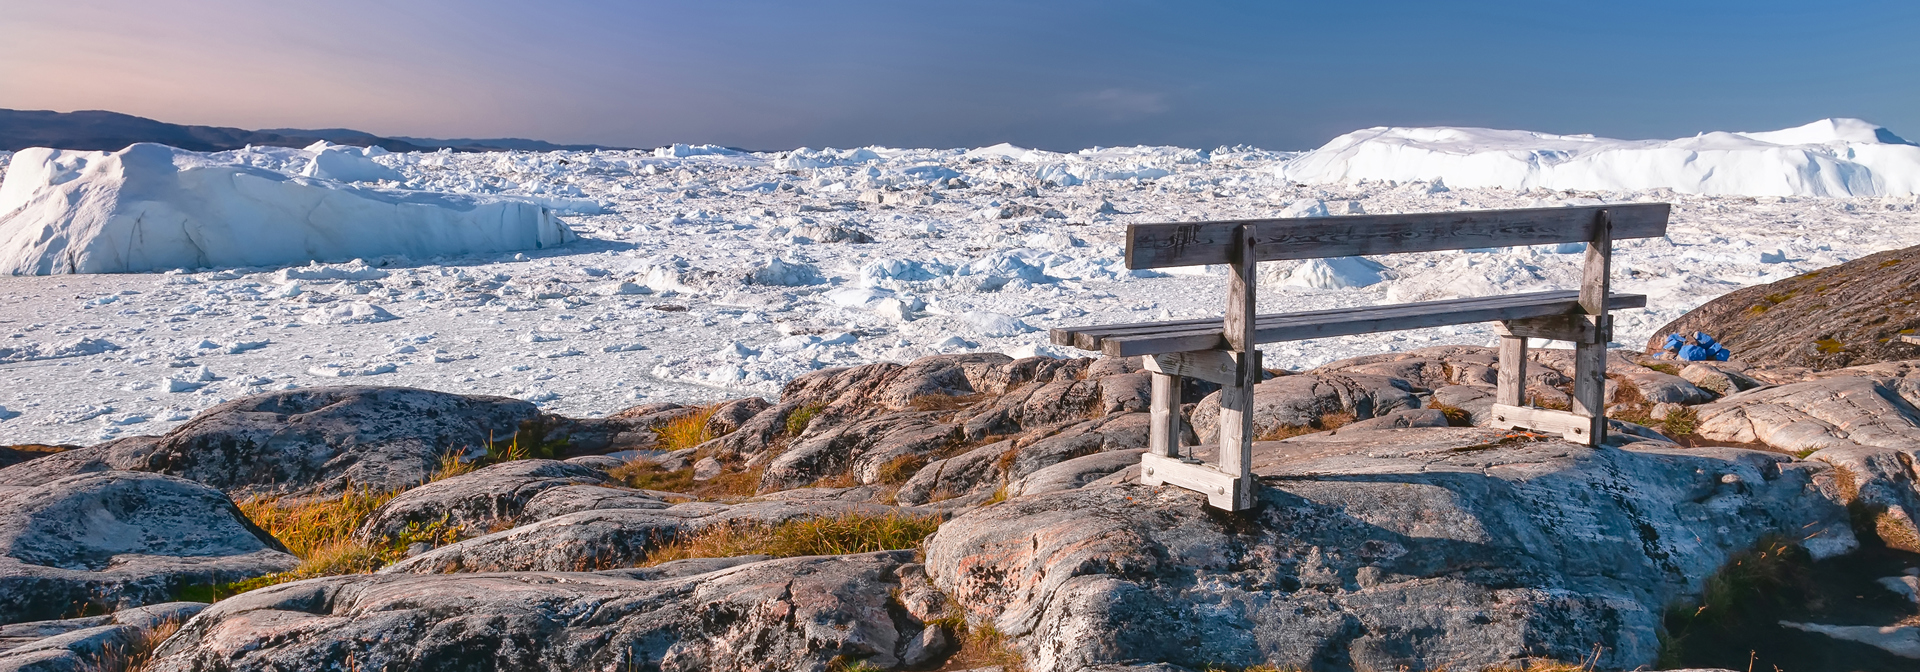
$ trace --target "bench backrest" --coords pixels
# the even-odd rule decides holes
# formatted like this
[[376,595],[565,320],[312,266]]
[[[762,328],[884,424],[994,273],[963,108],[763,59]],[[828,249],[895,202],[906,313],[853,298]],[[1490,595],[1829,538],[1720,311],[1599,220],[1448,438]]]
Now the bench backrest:
[[[1665,203],[1624,203],[1598,206],[1281,219],[1265,219],[1130,225],[1128,231],[1125,261],[1130,270],[1232,263],[1239,229],[1253,224],[1253,250],[1256,261],[1270,261],[1580,242],[1665,236],[1670,205]],[[1607,211],[1610,232],[1594,231],[1602,210]]]

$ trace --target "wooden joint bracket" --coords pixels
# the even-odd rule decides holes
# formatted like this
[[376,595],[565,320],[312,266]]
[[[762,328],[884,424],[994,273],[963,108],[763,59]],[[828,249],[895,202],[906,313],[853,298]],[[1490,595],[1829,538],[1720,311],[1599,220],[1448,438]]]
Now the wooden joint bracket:
[[1593,418],[1565,411],[1508,405],[1495,403],[1490,409],[1491,421],[1488,426],[1504,429],[1522,428],[1544,432],[1558,433],[1571,442],[1586,445],[1596,445],[1591,429],[1594,423]]
[[1219,471],[1214,465],[1185,463],[1180,459],[1149,453],[1142,454],[1141,483],[1149,486],[1170,485],[1205,494],[1209,506],[1228,511],[1238,511],[1252,508],[1256,482],[1253,476],[1238,477]]
[[1612,339],[1611,316],[1600,315],[1566,314],[1506,321],[1495,323],[1495,330],[1503,336],[1522,338],[1532,338],[1579,343],[1606,343]]

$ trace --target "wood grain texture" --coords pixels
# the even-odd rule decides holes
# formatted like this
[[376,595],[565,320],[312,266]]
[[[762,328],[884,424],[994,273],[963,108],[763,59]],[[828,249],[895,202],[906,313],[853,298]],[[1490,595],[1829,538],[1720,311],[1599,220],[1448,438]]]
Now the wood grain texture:
[[[1589,422],[1588,434],[1594,446],[1605,441],[1605,396],[1607,354],[1608,344],[1603,338],[1597,342],[1576,344],[1574,354],[1575,371],[1573,383],[1572,409],[1575,414],[1587,418]],[[1610,333],[1610,317],[1605,315],[1585,317],[1596,322],[1596,328],[1603,333]]]
[[1237,380],[1239,362],[1233,352],[1218,350],[1203,350],[1149,355],[1142,357],[1143,369],[1155,373],[1194,378],[1223,385],[1234,384]]
[[[1286,313],[1257,317],[1255,343],[1269,343],[1481,322],[1515,320],[1578,312],[1577,293],[1568,291],[1349,309],[1336,315],[1315,315],[1296,317]],[[1209,325],[1172,330],[1088,338],[1085,343],[1112,357],[1229,348],[1220,326]],[[1644,295],[1619,294],[1609,303],[1615,308],[1644,307]]]
[[1499,404],[1491,406],[1489,426],[1502,429],[1523,428],[1541,432],[1558,433],[1571,442],[1587,445],[1597,445],[1590,427],[1592,419],[1563,411]]
[[1234,511],[1251,508],[1255,479],[1250,476],[1238,477],[1205,464],[1190,464],[1150,452],[1142,454],[1141,483],[1148,486],[1171,485],[1207,495],[1209,505],[1219,509]]
[[1496,323],[1496,330],[1503,334],[1524,338],[1533,338],[1580,343],[1595,342],[1601,336],[1587,315],[1581,314],[1562,314]]
[[1178,457],[1182,432],[1180,408],[1181,377],[1154,372],[1151,378],[1149,453],[1171,457]]
[[1593,224],[1599,211],[1607,210],[1611,223],[1611,239],[1658,237],[1665,235],[1671,206],[1662,202],[1579,207],[1251,220],[1130,225],[1128,231],[1124,261],[1130,270],[1232,263],[1240,227],[1252,224],[1256,261],[1268,261],[1593,241]]
[[1524,400],[1527,359],[1526,337],[1510,336],[1503,336],[1500,340],[1498,355],[1499,368],[1497,374],[1496,403],[1512,406],[1523,406]]

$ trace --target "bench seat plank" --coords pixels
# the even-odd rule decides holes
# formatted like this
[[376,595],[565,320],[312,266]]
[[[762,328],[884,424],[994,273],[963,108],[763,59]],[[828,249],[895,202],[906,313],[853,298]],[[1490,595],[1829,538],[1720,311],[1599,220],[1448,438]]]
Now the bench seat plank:
[[[1474,323],[1523,319],[1579,312],[1579,292],[1569,290],[1341,309],[1258,315],[1255,320],[1256,342],[1267,343]],[[1225,348],[1222,318],[1125,325],[1094,325],[1053,329],[1053,342],[1118,357]],[[1645,295],[1614,294],[1609,297],[1608,309],[1640,308],[1647,304]]]

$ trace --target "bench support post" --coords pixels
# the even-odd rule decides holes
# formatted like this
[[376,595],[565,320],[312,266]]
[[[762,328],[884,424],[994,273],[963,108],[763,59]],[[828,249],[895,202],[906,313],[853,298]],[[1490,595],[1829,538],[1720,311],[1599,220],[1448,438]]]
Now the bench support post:
[[1525,406],[1527,348],[1527,337],[1503,334],[1499,342],[1496,403],[1511,406]]
[[1611,337],[1611,319],[1606,306],[1610,288],[1611,222],[1609,211],[1602,209],[1595,216],[1593,234],[1585,255],[1580,293],[1580,304],[1595,335],[1590,341],[1577,343],[1575,349],[1575,370],[1572,410],[1588,419],[1591,445],[1600,446],[1606,439],[1606,403],[1605,391],[1608,343]]
[[1149,453],[1178,459],[1182,433],[1181,400],[1182,377],[1154,371],[1151,376],[1151,385],[1149,443]]
[[1251,508],[1252,482],[1251,468],[1253,433],[1253,405],[1254,387],[1261,379],[1261,364],[1256,342],[1257,283],[1253,233],[1256,228],[1249,225],[1238,228],[1233,254],[1224,322],[1224,337],[1237,363],[1236,380],[1221,390],[1218,465],[1219,472],[1245,482],[1248,486],[1237,489],[1244,499],[1234,501],[1228,510]]

